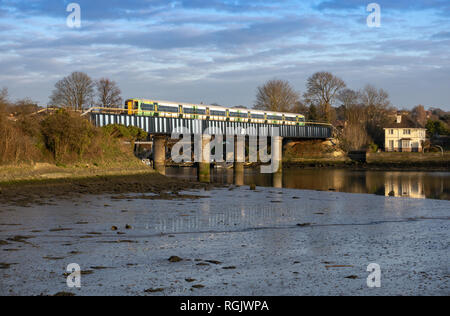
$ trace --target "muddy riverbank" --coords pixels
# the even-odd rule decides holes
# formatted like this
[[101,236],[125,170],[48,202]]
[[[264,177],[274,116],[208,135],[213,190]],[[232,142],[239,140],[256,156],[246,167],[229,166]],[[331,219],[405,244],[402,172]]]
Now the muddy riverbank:
[[101,175],[78,178],[71,178],[26,180],[5,183],[0,183],[0,204],[22,206],[28,206],[32,204],[38,204],[45,205],[59,199],[66,199],[73,200],[86,195],[112,194],[121,195],[125,198],[127,193],[151,194],[158,197],[169,200],[175,198],[179,198],[179,192],[188,189],[202,189],[212,187],[209,185],[200,183],[186,179],[179,179],[166,177],[149,170],[128,175]]
[[[195,189],[186,192],[181,190],[179,199],[147,199],[141,194],[86,195],[72,200],[56,199],[49,205],[34,204],[29,207],[0,205],[0,295],[54,295],[60,293],[79,295],[255,295],[449,295],[449,201],[385,197],[373,195],[257,187],[255,191],[246,186],[225,188]],[[68,276],[67,265],[77,263],[81,269],[81,289],[68,288],[66,281]],[[369,288],[366,281],[369,275],[366,268],[373,263],[379,264],[381,271],[381,288]],[[192,200],[186,196],[202,197]]]

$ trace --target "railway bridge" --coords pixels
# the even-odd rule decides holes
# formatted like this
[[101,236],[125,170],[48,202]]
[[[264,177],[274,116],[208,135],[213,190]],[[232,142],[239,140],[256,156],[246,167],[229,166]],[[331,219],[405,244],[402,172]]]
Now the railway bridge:
[[123,111],[93,108],[87,113],[94,125],[101,127],[113,124],[138,127],[149,133],[153,142],[153,156],[155,169],[161,173],[165,173],[166,148],[167,140],[175,131],[179,134],[190,134],[201,138],[201,152],[198,167],[200,180],[208,180],[210,176],[211,150],[211,138],[220,135],[226,139],[227,143],[233,142],[234,149],[230,160],[227,147],[227,161],[233,161],[235,172],[243,172],[244,164],[246,159],[245,146],[249,139],[270,139],[271,147],[271,164],[276,167],[272,169],[274,173],[282,171],[282,157],[283,139],[326,139],[332,137],[332,125],[321,123],[306,122],[302,125],[272,124],[252,123],[244,121],[210,120],[193,119],[170,117],[130,115]]

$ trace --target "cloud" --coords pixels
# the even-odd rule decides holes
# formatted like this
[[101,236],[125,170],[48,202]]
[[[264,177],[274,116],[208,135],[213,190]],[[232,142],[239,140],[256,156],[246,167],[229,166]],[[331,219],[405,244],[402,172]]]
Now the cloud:
[[45,104],[55,82],[72,71],[84,71],[94,78],[109,77],[119,83],[125,96],[150,97],[183,101],[252,105],[256,87],[272,77],[287,79],[300,91],[304,91],[306,78],[316,71],[328,70],[342,77],[355,90],[366,83],[373,83],[388,90],[395,104],[412,106],[429,98],[435,105],[445,107],[450,97],[450,90],[443,87],[450,84],[450,78],[445,75],[450,66],[450,50],[449,21],[441,15],[448,8],[447,1],[376,1],[388,10],[383,14],[382,28],[370,30],[366,25],[365,1],[279,1],[202,1],[118,0],[78,1],[82,9],[82,29],[68,29],[65,23],[66,15],[65,6],[71,1],[3,0],[0,5],[0,86],[9,86],[11,93],[22,97],[24,91],[31,97]]
[[84,18],[88,20],[123,19],[132,20],[150,18],[154,15],[163,12],[169,12],[176,9],[213,11],[220,12],[238,13],[245,12],[259,12],[270,11],[274,6],[272,1],[266,1],[262,0],[254,2],[250,1],[190,0],[176,0],[172,1],[162,0],[94,0],[59,1],[51,0],[4,0],[0,7],[0,9],[5,8],[13,12],[19,16],[28,15],[36,15],[56,17],[64,17],[66,14],[66,7],[71,2],[75,2],[79,4]]
[[[415,1],[405,0],[375,0],[371,2],[379,4],[382,9],[391,10],[417,10],[430,9],[441,10],[448,13],[450,9],[449,1],[445,0],[419,0]],[[370,2],[361,0],[347,0],[343,1],[339,0],[325,0],[315,6],[317,9],[322,10],[344,10],[342,11],[354,10],[367,7]]]

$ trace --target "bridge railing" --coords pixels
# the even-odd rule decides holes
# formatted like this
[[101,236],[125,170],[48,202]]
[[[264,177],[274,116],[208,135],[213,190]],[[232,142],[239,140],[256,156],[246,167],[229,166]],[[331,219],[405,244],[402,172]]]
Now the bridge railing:
[[[93,107],[88,110],[81,115],[85,116],[91,113],[95,113],[114,114],[124,114],[128,115],[130,112],[130,110],[122,108],[113,108],[97,107]],[[304,122],[306,126],[320,126],[333,127],[333,125],[329,123],[325,122],[315,121],[308,121]],[[138,112],[138,110],[132,110],[132,115],[136,115]],[[167,116],[161,115],[159,116],[161,117],[165,117]],[[171,116],[169,116],[169,118],[174,118]]]

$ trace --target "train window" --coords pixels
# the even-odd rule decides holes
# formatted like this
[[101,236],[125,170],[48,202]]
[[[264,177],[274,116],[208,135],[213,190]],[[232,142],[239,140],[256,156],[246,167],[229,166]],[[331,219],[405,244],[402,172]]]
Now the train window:
[[265,115],[263,114],[252,114],[251,112],[251,118],[258,119],[265,119]]
[[244,118],[248,118],[248,113],[242,113],[234,112],[230,112],[229,115],[231,117]]
[[296,117],[285,117],[286,122],[287,121],[296,122]]
[[281,122],[282,118],[281,116],[268,115],[267,118],[269,120],[280,120]]
[[305,118],[303,117],[299,117],[299,121],[301,122],[305,122]]
[[171,106],[167,106],[162,105],[158,106],[158,111],[163,112],[179,113],[177,112],[179,111],[178,107]]
[[210,115],[213,116],[226,116],[226,112],[224,111],[210,110]]
[[196,114],[202,115],[206,115],[206,110],[204,109],[197,109],[195,110]]
[[136,101],[134,103],[134,110],[137,110],[139,107],[139,103],[140,102]]
[[141,105],[141,109],[144,111],[154,111],[155,109],[155,108],[154,104],[142,103]]
[[185,108],[187,107],[183,108],[183,112],[186,114],[195,114],[195,112],[194,108]]
[[187,108],[184,108],[183,111],[185,114],[193,114],[206,115],[206,109]]

